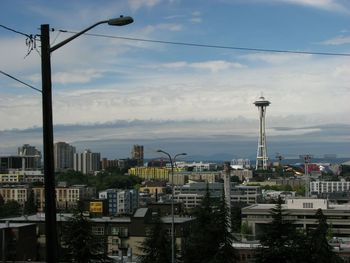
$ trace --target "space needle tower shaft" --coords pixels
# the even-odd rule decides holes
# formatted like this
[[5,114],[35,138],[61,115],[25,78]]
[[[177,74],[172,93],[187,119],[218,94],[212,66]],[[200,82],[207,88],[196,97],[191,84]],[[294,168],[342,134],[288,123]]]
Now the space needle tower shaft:
[[268,160],[266,144],[265,120],[266,111],[266,107],[270,105],[270,102],[266,100],[262,95],[258,100],[254,102],[255,106],[258,107],[259,113],[259,135],[257,152],[256,165],[256,170],[267,170],[267,166]]

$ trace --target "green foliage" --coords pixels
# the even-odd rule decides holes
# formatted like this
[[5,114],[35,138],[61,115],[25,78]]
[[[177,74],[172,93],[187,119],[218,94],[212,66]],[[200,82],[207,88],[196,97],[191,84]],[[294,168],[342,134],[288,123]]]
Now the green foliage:
[[171,263],[171,239],[166,228],[165,228],[163,223],[162,223],[158,213],[153,219],[153,226],[149,230],[145,239],[141,244],[141,246],[139,247],[143,254],[139,256],[139,263]]
[[195,209],[194,216],[197,218],[192,227],[189,235],[186,241],[183,259],[183,263],[215,263],[236,262],[236,255],[235,250],[232,246],[233,237],[231,233],[228,229],[229,222],[228,211],[224,197],[222,197],[217,204],[210,196],[210,193],[208,188],[200,206]]
[[108,171],[99,172],[96,176],[92,175],[85,175],[80,172],[73,171],[69,171],[62,173],[57,173],[56,181],[65,181],[68,185],[79,184],[83,184],[96,187],[97,191],[103,190],[105,189],[112,188],[131,189],[135,187],[136,185],[140,184],[142,180],[136,176],[132,176],[125,174],[121,170],[117,169],[112,169]]
[[241,206],[235,206],[231,207],[231,224],[232,232],[240,232],[242,222],[241,221],[241,210],[242,210]]
[[276,262],[283,263],[324,263],[328,262],[337,263],[343,262],[340,257],[335,254],[332,248],[329,244],[327,238],[329,228],[326,221],[326,218],[323,214],[321,208],[316,212],[316,216],[318,223],[317,228],[306,233],[302,231],[298,231],[293,225],[292,222],[285,219],[288,215],[282,208],[282,200],[279,198],[275,208],[271,212],[273,220],[265,229],[262,234],[260,240],[262,246],[258,251],[257,258],[257,262],[264,263]]
[[326,218],[323,213],[321,209],[318,209],[315,215],[318,222],[317,228],[309,232],[309,244],[310,258],[309,262],[314,263],[342,262],[341,258],[335,254],[332,248],[329,244],[327,239],[329,227],[327,223]]
[[9,217],[18,216],[22,214],[22,210],[20,205],[17,201],[11,200],[10,200],[5,203],[1,204],[0,205],[0,218],[4,218]]
[[297,259],[295,253],[298,249],[300,240],[298,233],[293,226],[291,221],[286,220],[287,213],[282,207],[282,200],[279,196],[276,206],[271,211],[272,218],[272,222],[264,228],[264,231],[260,238],[260,240],[262,247],[259,249],[257,262],[263,263],[276,262],[304,262]]
[[241,181],[239,177],[237,176],[231,176],[230,181],[232,182],[241,183]]
[[104,253],[103,246],[100,241],[93,235],[92,231],[92,227],[91,223],[89,219],[83,215],[82,211],[76,211],[72,218],[69,218],[67,222],[63,225],[62,234],[62,238],[64,246],[66,247],[68,252],[66,256],[68,260],[80,263],[96,262],[94,260],[98,260],[103,262],[105,257],[103,253]]
[[34,199],[34,193],[32,189],[29,194],[28,199],[25,203],[23,211],[24,214],[27,215],[35,214],[37,211],[37,206]]
[[241,226],[241,232],[242,236],[246,237],[247,236],[252,234],[252,229],[247,222],[243,222]]
[[214,218],[216,218],[216,224],[212,226],[214,229],[215,237],[214,243],[217,247],[216,253],[215,253],[209,263],[221,263],[225,262],[228,263],[232,263],[236,262],[237,258],[236,252],[232,245],[234,238],[231,231],[231,225],[229,212],[225,198],[224,192],[223,190],[221,199],[218,208],[214,213]]

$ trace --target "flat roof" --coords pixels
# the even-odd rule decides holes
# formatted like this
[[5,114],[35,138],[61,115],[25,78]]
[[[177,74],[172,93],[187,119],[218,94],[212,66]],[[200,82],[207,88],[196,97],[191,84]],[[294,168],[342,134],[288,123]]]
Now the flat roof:
[[14,228],[19,227],[32,226],[33,225],[35,226],[37,224],[31,223],[7,223],[9,224],[5,223],[0,223],[0,229],[2,229],[11,228],[16,227]]
[[133,217],[140,218],[146,217],[145,216],[148,210],[148,208],[138,208],[134,214]]
[[[44,222],[45,220],[45,214],[43,213],[38,213],[34,215],[33,215],[5,218],[1,218],[0,220],[3,221],[8,221],[12,222],[16,221],[20,222],[24,221],[39,222]],[[93,218],[88,218],[93,222],[109,222],[124,223],[131,222],[131,221],[130,217],[91,217]],[[56,217],[57,222],[66,221],[70,218],[72,218],[73,214],[71,213],[58,213],[57,212]]]

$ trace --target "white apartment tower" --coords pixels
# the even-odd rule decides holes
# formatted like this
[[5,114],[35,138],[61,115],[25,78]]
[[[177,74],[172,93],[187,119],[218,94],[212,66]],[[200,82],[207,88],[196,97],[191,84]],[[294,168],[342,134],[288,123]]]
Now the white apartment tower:
[[54,158],[55,170],[57,171],[69,169],[73,169],[73,160],[76,149],[72,146],[65,142],[58,142],[54,144]]
[[100,153],[94,153],[87,149],[82,153],[75,153],[74,156],[74,170],[82,172],[84,174],[91,174],[95,172],[100,170],[100,162],[101,160]]

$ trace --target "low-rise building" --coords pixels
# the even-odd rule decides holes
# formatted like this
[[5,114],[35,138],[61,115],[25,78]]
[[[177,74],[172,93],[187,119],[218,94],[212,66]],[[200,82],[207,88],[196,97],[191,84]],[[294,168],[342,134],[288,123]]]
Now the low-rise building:
[[[76,208],[78,201],[86,199],[90,199],[96,197],[96,189],[93,187],[88,187],[85,185],[74,185],[70,186],[56,186],[56,204],[58,210],[65,210],[69,209]],[[34,199],[37,205],[38,211],[44,211],[45,205],[45,192],[44,187],[33,187]]]
[[0,183],[19,183],[24,181],[24,176],[23,174],[15,173],[8,173],[4,174],[0,174]]
[[[225,184],[217,182],[208,184],[204,182],[199,182],[195,183],[189,183],[182,186],[174,186],[174,197],[177,202],[183,202],[185,208],[190,209],[198,206],[201,202],[207,190],[207,186],[209,191],[212,198],[221,198],[224,185]],[[254,204],[259,202],[262,198],[261,186],[254,186],[236,185],[235,183],[231,183],[231,204],[237,203]]]
[[[133,259],[136,259],[138,255],[141,255],[140,244],[145,238],[148,230],[152,225],[153,210],[146,208],[139,208],[132,216],[108,217],[100,217],[90,218],[93,233],[102,243],[106,255],[111,256],[116,256],[120,255],[127,256],[128,252],[133,254]],[[16,223],[34,223],[37,227],[37,235],[40,249],[45,247],[45,215],[42,213],[34,215],[17,217],[4,219],[0,219],[1,223],[7,221],[11,224]],[[174,230],[176,246],[181,252],[185,241],[185,235],[194,219],[189,217],[179,216],[175,215],[174,220]],[[72,217],[72,214],[57,214],[57,220],[58,232],[60,232],[63,224],[70,218]],[[161,219],[168,231],[171,232],[172,216],[162,216]],[[41,253],[40,258],[42,261],[45,257]],[[31,243],[36,244],[36,242]]]
[[36,224],[24,222],[25,223],[15,223],[7,221],[7,222],[0,223],[0,232],[2,233],[2,237],[0,240],[0,247],[3,247],[0,251],[0,257],[3,262],[14,262],[35,261],[37,258],[37,247],[36,228]]
[[[317,220],[315,216],[317,209],[322,209],[323,214],[326,216],[328,224],[332,226],[331,228],[333,236],[338,237],[350,237],[350,205],[347,204],[341,205],[330,204],[327,199],[301,198],[293,198],[287,199],[287,203],[282,205],[282,208],[286,210],[289,219],[298,227],[304,229],[313,228],[317,226]],[[258,238],[261,233],[263,226],[271,222],[272,220],[271,209],[275,208],[275,204],[255,204],[242,209],[242,222],[246,222],[251,229],[254,236]]]
[[99,199],[106,199],[108,208],[107,208],[109,216],[128,215],[133,214],[136,210],[137,209],[139,204],[138,195],[138,190],[134,189],[123,190],[113,189],[107,189],[107,190],[99,192]]
[[344,179],[340,181],[314,181],[310,182],[310,193],[313,194],[331,193],[338,192],[348,192],[350,189],[350,181],[345,181]]
[[5,202],[11,201],[15,201],[19,203],[23,207],[28,198],[30,191],[30,189],[28,185],[13,185],[7,184],[9,185],[2,185],[0,188],[0,194]]

